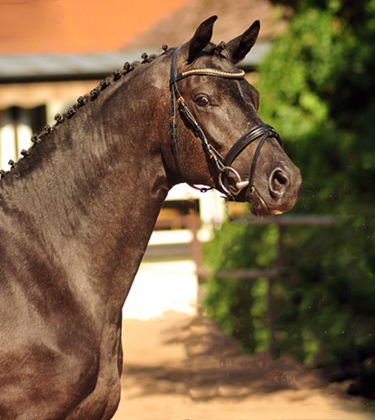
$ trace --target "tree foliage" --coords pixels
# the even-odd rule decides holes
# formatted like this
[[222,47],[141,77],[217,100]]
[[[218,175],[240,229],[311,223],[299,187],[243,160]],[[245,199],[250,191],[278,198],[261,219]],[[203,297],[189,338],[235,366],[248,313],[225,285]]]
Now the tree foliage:
[[[261,94],[260,113],[264,121],[274,126],[285,143],[287,152],[301,170],[304,178],[303,195],[293,211],[297,213],[333,214],[343,216],[333,227],[287,227],[282,235],[287,272],[272,285],[277,325],[275,336],[279,354],[290,353],[300,362],[319,361],[324,364],[338,364],[343,368],[356,364],[361,365],[362,378],[369,390],[367,371],[373,368],[366,362],[375,356],[375,213],[375,145],[373,123],[375,109],[375,0],[348,1],[344,0],[277,0],[295,9],[288,28],[275,40],[272,50],[259,68],[260,80],[257,87]],[[253,281],[213,278],[209,281],[206,305],[209,313],[250,353],[267,348],[270,334],[267,315],[267,279]],[[207,263],[214,269],[275,267],[276,262],[276,245],[278,234],[276,225],[258,227],[225,225],[206,250]]]

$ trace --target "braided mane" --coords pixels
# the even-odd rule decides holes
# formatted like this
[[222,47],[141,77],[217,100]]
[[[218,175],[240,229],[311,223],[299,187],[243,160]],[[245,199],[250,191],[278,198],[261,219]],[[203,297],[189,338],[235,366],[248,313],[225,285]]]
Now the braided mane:
[[29,157],[39,146],[47,141],[49,136],[62,124],[66,121],[74,117],[75,114],[88,103],[95,101],[102,91],[103,91],[110,85],[129,75],[134,70],[141,65],[150,63],[160,56],[165,55],[168,50],[168,46],[163,44],[162,48],[163,52],[159,55],[154,54],[150,55],[143,53],[141,57],[143,61],[135,61],[131,63],[125,62],[122,69],[114,71],[112,76],[107,77],[100,82],[98,86],[91,90],[88,94],[78,97],[77,103],[70,107],[67,111],[62,114],[56,114],[54,118],[56,122],[53,126],[47,125],[40,131],[34,134],[31,139],[32,145],[29,149],[22,149],[20,153],[21,157],[17,162],[9,159],[10,170],[6,171],[2,169],[0,171],[0,179],[9,176],[9,174]]

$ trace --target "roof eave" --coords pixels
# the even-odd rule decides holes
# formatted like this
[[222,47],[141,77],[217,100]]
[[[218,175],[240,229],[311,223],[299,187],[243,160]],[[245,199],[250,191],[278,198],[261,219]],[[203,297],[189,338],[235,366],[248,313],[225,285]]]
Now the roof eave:
[[[139,60],[142,54],[147,48],[140,50],[132,50],[128,49],[119,52],[111,53],[73,54],[69,55],[65,54],[16,55],[8,55],[0,56],[0,83],[18,83],[48,81],[58,81],[99,79],[107,76],[117,69],[121,68],[123,63],[127,61],[131,62]],[[270,49],[271,45],[271,41],[262,41],[257,43],[243,61],[239,65],[240,69],[249,70],[257,66]],[[151,52],[160,54],[161,50],[153,51],[150,47]]]

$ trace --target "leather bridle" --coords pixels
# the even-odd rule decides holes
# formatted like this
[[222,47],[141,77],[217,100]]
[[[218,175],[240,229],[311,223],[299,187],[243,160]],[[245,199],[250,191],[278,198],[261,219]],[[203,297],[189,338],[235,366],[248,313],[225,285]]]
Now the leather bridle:
[[[176,110],[176,102],[181,115],[189,124],[195,136],[201,140],[203,148],[215,167],[219,174],[219,183],[222,191],[229,200],[235,200],[244,188],[250,187],[250,193],[254,192],[255,190],[252,184],[256,163],[263,145],[267,138],[275,138],[279,143],[283,147],[280,137],[273,127],[267,124],[259,124],[243,135],[230,149],[225,158],[211,145],[203,131],[187,106],[177,87],[177,82],[182,79],[195,75],[213,76],[234,79],[244,79],[245,72],[241,70],[237,72],[226,72],[214,69],[206,68],[197,68],[177,73],[177,56],[181,48],[181,46],[173,52],[170,73],[170,83],[172,114],[170,121],[172,150],[177,170],[182,179],[186,180],[180,161],[179,156],[177,143]],[[261,137],[254,154],[251,167],[248,181],[242,180],[240,175],[231,165],[236,158],[245,148],[259,137]],[[229,178],[231,172],[237,180],[235,187],[230,185]],[[204,192],[212,188],[206,187],[200,188],[188,182],[188,184],[194,188]]]

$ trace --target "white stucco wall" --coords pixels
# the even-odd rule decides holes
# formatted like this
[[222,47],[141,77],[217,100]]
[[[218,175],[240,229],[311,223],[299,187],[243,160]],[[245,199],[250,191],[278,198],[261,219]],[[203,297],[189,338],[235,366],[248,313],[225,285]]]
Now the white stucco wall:
[[185,260],[183,261],[159,262],[154,263],[148,262],[142,263],[139,271],[136,277],[123,309],[123,318],[134,318],[144,320],[154,319],[162,317],[165,312],[172,310],[183,313],[193,314],[196,310],[198,286],[197,279],[195,272],[195,263],[191,260]]

